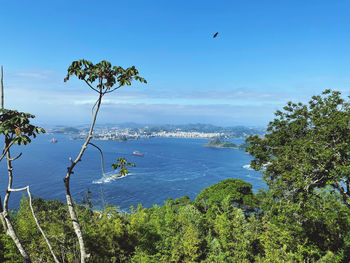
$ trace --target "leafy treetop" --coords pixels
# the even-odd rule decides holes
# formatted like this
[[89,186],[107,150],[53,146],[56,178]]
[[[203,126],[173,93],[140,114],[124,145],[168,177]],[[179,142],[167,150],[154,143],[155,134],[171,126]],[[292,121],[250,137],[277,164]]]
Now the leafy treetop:
[[20,145],[24,144],[25,145],[31,142],[30,136],[33,136],[35,138],[37,134],[46,132],[43,128],[30,124],[30,118],[34,118],[35,116],[31,114],[27,113],[21,112],[14,110],[2,109],[0,116],[0,134],[6,135],[7,143],[13,142],[11,143]]
[[202,211],[208,211],[207,214],[215,214],[217,209],[221,209],[224,204],[222,200],[226,200],[230,206],[236,206],[240,208],[246,212],[250,212],[254,210],[255,203],[253,194],[252,189],[252,185],[242,180],[238,179],[227,179],[215,184],[210,186],[202,190],[193,203]]
[[301,103],[297,104],[290,102],[284,107],[284,111],[278,111],[274,114],[278,117],[268,125],[268,132],[264,137],[252,136],[245,140],[251,144],[246,151],[255,157],[250,164],[256,170],[264,169],[264,178],[272,190],[280,197],[295,197],[309,193],[314,189],[329,186],[338,191],[341,195],[345,204],[350,208],[350,191],[349,187],[350,181],[350,104],[340,97],[340,92],[326,90],[319,96],[313,96],[308,106]]
[[[120,66],[112,66],[110,62],[104,60],[99,63],[95,64],[89,61],[82,59],[83,60],[74,61],[68,69],[67,77],[63,80],[66,82],[71,75],[76,75],[79,79],[83,80],[94,90],[99,93],[104,94],[109,93],[117,89],[122,86],[127,85],[131,85],[131,80],[134,79],[139,81],[143,83],[148,83],[145,79],[139,76],[138,77],[139,71],[133,66],[125,69]],[[97,89],[91,85],[96,81],[98,81],[97,85]],[[117,81],[119,85],[115,88],[112,88],[116,83]]]

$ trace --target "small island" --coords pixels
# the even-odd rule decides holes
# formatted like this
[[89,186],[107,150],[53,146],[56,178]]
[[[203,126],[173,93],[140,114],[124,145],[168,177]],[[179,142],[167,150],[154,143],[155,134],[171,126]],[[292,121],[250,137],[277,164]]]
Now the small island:
[[212,137],[209,142],[203,145],[207,147],[220,148],[227,148],[240,149],[244,149],[250,145],[248,143],[244,143],[240,145],[237,145],[233,143],[229,142],[223,141],[218,137]]
[[222,148],[233,148],[238,149],[239,147],[233,143],[229,142],[222,141],[220,138],[216,137],[215,137],[211,139],[209,139],[211,140],[207,143],[203,145],[207,147]]

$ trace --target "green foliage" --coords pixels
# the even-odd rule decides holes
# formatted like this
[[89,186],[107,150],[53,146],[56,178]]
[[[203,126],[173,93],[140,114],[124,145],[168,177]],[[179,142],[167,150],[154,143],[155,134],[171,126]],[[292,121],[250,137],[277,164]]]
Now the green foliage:
[[[350,247],[350,211],[340,201],[340,197],[329,191],[324,191],[308,196],[308,202],[294,203],[281,200],[277,202],[269,192],[260,195],[259,209],[264,213],[263,217],[253,211],[249,215],[229,202],[231,196],[226,196],[221,202],[217,199],[220,209],[212,210],[210,216],[196,205],[186,196],[173,200],[169,198],[162,207],[156,205],[149,209],[139,206],[128,214],[119,212],[116,207],[108,207],[102,211],[95,211],[83,206],[77,206],[77,212],[88,250],[91,254],[90,262],[219,262],[348,262]],[[57,200],[47,201],[40,199],[33,199],[34,209],[44,230],[61,262],[77,262],[79,258],[79,248],[70,221],[67,216],[68,212],[66,205]],[[21,201],[20,209],[12,217],[17,232],[29,254],[39,262],[50,262],[51,255],[32,218],[27,198]],[[21,262],[21,258],[12,240],[0,232],[0,254],[6,262]],[[244,183],[238,181],[238,185],[244,186]]]
[[214,185],[208,187],[202,190],[200,194],[195,199],[194,203],[201,211],[206,213],[210,216],[220,212],[226,205],[226,209],[234,206],[238,207],[242,209],[246,212],[253,212],[255,204],[254,196],[252,192],[252,185],[243,181],[239,179],[226,179]]
[[120,168],[119,173],[120,176],[125,176],[129,174],[129,170],[125,167],[128,166],[135,167],[137,166],[133,163],[127,162],[128,161],[124,158],[118,158],[116,163],[112,164],[112,168],[115,169],[116,169]]
[[6,136],[7,141],[8,145],[11,141],[14,144],[22,145],[23,144],[25,145],[31,142],[30,136],[35,138],[37,134],[46,132],[44,129],[30,124],[30,118],[34,118],[35,116],[28,113],[20,112],[14,110],[2,109],[0,116],[0,133]]
[[349,206],[350,189],[345,189],[349,187],[350,171],[350,104],[342,99],[339,92],[327,90],[320,96],[314,96],[307,106],[301,103],[297,104],[290,102],[284,107],[284,111],[278,111],[274,114],[278,117],[268,125],[268,132],[263,138],[256,136],[249,137],[247,141],[250,145],[247,150],[254,158],[250,165],[257,170],[264,169],[264,177],[272,191],[281,197],[290,198],[297,198],[299,194],[312,193],[312,189],[330,186],[338,191],[342,196],[344,203]]
[[[40,198],[33,200],[33,207],[41,226],[45,232],[55,250],[55,253],[61,262],[75,262],[79,257],[79,247],[76,241],[73,229],[68,219],[68,211],[67,207],[57,200],[46,201]],[[52,257],[44,240],[40,232],[36,226],[30,210],[28,198],[24,198],[21,202],[21,205],[16,217],[16,224],[17,232],[25,247],[31,257],[43,262],[48,262],[52,261]]]
[[317,263],[336,263],[341,262],[341,258],[330,251],[327,251],[327,254],[322,257],[322,258],[317,261]]
[[231,212],[226,212],[220,215],[217,215],[214,221],[214,226],[212,234],[213,238],[209,242],[211,253],[209,253],[208,262],[250,262],[254,259],[253,247],[254,242],[258,236],[254,237],[254,228],[250,228],[250,222],[246,218],[241,209],[234,208]]
[[89,84],[93,84],[97,80],[99,81],[97,85],[98,90],[94,90],[99,92],[106,93],[113,90],[110,89],[118,82],[119,86],[131,85],[131,80],[134,79],[144,83],[148,83],[145,79],[137,75],[139,74],[138,70],[134,66],[124,69],[119,66],[112,66],[110,62],[104,60],[99,63],[94,65],[92,62],[83,59],[81,60],[72,62],[71,66],[68,69],[67,78],[66,76],[65,81],[67,81],[71,75],[75,75],[80,79],[85,81]]

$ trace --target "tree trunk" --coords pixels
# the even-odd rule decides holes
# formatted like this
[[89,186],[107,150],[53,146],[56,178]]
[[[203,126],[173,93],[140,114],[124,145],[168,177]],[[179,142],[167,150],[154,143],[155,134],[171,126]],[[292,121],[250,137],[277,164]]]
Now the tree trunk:
[[75,166],[81,159],[89,143],[92,138],[93,129],[95,124],[98,112],[100,107],[103,94],[100,92],[96,110],[93,117],[92,124],[91,124],[88,136],[85,142],[82,147],[80,152],[77,157],[73,162],[71,159],[71,165],[67,168],[67,172],[66,176],[63,181],[65,185],[66,197],[69,213],[71,218],[74,230],[79,242],[81,259],[81,263],[85,263],[86,259],[90,257],[90,254],[87,254],[82,233],[81,226],[78,220],[77,214],[76,214],[70,191],[70,177],[73,173],[73,170]]
[[12,185],[13,178],[12,171],[13,170],[11,162],[10,152],[8,149],[6,158],[7,160],[7,165],[9,178],[8,187],[4,200],[4,207],[3,216],[7,226],[7,230],[6,234],[10,236],[16,245],[17,248],[24,259],[24,263],[28,263],[32,262],[28,254],[25,249],[22,245],[11,223],[8,211],[8,201],[10,196]]
[[64,179],[65,188],[66,192],[66,197],[68,208],[69,213],[72,221],[73,227],[74,230],[78,239],[79,245],[80,247],[81,263],[84,263],[85,261],[89,256],[86,252],[86,250],[83,238],[80,224],[77,216],[75,212],[74,205],[71,196],[70,191],[70,187],[69,183],[70,177],[68,177]]
[[5,234],[7,231],[7,226],[3,213],[3,209],[1,197],[0,195],[0,219],[2,223]]

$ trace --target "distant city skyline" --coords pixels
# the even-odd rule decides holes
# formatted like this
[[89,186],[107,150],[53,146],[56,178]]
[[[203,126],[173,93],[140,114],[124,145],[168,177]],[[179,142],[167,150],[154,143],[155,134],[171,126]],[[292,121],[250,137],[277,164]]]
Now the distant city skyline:
[[[117,123],[132,122],[144,124],[172,124],[205,123],[221,126],[248,126],[263,127],[274,118],[274,112],[290,101],[307,103],[312,95],[317,95],[327,88],[341,91],[344,97],[350,95],[350,19],[349,15],[350,1],[229,1],[188,1],[79,1],[65,1],[49,2],[41,0],[33,2],[17,2],[3,1],[0,11],[0,65],[4,65],[5,107],[36,114],[36,122],[48,125],[77,125],[89,123],[91,116],[91,107],[98,97],[82,82],[73,78],[66,83],[62,82],[72,61],[84,58],[95,63],[106,59],[114,65],[126,67],[134,65],[149,84],[136,83],[130,87],[123,87],[115,94],[105,97],[97,123]],[[216,39],[212,36],[219,31]]]

